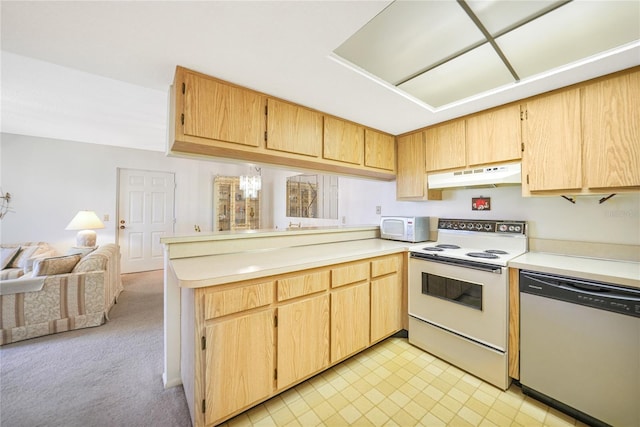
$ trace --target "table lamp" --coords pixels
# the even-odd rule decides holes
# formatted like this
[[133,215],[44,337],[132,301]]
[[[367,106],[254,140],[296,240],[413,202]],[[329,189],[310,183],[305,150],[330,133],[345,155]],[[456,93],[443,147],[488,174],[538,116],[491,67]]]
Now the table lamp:
[[67,226],[65,230],[82,230],[77,233],[76,242],[77,247],[96,247],[96,233],[93,229],[99,229],[104,228],[104,224],[100,220],[94,211],[79,211]]

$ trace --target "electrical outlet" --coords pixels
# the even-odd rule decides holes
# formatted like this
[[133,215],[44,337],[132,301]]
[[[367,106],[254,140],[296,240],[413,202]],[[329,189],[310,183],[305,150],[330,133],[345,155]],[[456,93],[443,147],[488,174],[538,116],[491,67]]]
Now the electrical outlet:
[[103,220],[104,222],[108,222],[109,220],[109,214],[104,214],[103,216]]
[[346,216],[342,216],[341,220],[342,224],[346,224]]
[[376,214],[379,215],[381,214],[381,206],[376,206]]

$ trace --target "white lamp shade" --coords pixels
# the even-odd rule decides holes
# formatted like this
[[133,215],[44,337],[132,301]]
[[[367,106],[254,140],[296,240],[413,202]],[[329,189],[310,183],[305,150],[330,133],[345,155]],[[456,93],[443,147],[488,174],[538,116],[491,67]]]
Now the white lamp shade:
[[68,230],[81,230],[100,229],[105,227],[94,211],[79,211],[67,226],[65,229]]
[[79,211],[67,226],[65,230],[80,230],[76,237],[76,245],[79,247],[95,247],[96,243],[96,233],[92,229],[97,229],[104,228],[104,225],[94,211]]

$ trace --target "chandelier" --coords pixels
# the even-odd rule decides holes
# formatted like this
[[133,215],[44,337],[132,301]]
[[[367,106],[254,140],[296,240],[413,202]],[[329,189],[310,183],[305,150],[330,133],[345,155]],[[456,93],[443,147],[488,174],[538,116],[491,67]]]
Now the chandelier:
[[261,176],[240,176],[239,181],[239,185],[240,189],[244,192],[246,198],[257,198],[258,193],[261,189]]

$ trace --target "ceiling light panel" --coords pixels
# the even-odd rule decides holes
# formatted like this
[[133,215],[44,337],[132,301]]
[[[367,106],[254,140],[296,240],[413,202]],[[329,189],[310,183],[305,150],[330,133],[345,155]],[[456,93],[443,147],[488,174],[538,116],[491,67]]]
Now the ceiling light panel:
[[549,11],[566,4],[568,0],[552,1],[547,0],[521,1],[489,0],[466,0],[467,5],[479,19],[492,36],[496,37],[504,32],[519,26]]
[[487,43],[480,47],[466,53],[399,86],[400,89],[436,108],[513,82],[513,77],[492,47]]
[[640,39],[640,1],[605,1],[575,0],[525,25],[496,39],[497,43],[521,78],[525,78],[572,63]]
[[394,85],[414,75],[446,60],[470,47],[486,41],[482,34],[455,1],[395,1],[334,51],[339,56],[380,78]]

